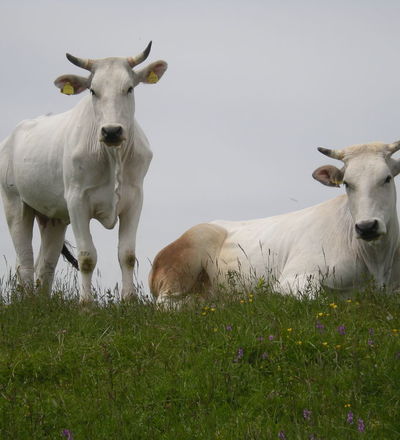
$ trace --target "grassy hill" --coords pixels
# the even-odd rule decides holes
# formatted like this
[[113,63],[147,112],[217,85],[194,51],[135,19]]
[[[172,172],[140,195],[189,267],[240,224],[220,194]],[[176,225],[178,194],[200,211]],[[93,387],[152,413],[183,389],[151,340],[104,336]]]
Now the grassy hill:
[[178,311],[161,311],[152,305],[138,302],[80,305],[77,300],[59,292],[50,297],[10,292],[0,307],[0,438],[16,440],[33,439],[105,440],[116,439],[252,439],[400,439],[400,294],[386,295],[366,288],[347,299],[338,299],[322,294],[317,300],[300,300],[271,293],[261,282],[256,291],[240,296],[235,293],[218,300]]

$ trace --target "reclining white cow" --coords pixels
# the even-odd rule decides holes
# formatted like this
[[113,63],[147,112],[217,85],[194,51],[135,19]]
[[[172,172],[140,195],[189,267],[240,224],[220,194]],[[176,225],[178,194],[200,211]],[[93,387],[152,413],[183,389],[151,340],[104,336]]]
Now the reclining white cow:
[[134,118],[135,106],[133,88],[140,83],[156,83],[168,67],[164,61],[157,61],[138,71],[131,70],[147,58],[151,48],[150,42],[146,49],[138,57],[121,58],[110,58],[95,60],[77,58],[67,54],[67,58],[74,64],[91,72],[88,78],[75,75],[63,75],[55,80],[55,85],[66,94],[77,94],[89,88],[91,95],[83,99],[71,110],[61,114],[41,117],[21,122],[14,131],[0,146],[0,185],[7,221],[17,256],[17,272],[22,285],[33,285],[34,271],[32,244],[32,232],[34,217],[38,219],[41,236],[41,248],[35,267],[37,279],[44,289],[51,289],[56,265],[63,245],[66,226],[71,223],[76,241],[79,267],[81,274],[81,300],[91,300],[91,280],[97,257],[88,224],[93,217],[108,229],[113,228],[119,218],[119,235],[118,256],[122,272],[122,298],[136,294],[133,279],[136,235],[143,197],[143,181],[152,157],[147,139]]
[[273,284],[276,291],[295,294],[313,293],[321,286],[342,290],[353,289],[372,277],[379,286],[398,287],[400,279],[399,256],[399,229],[396,208],[396,191],[393,179],[400,171],[400,161],[391,157],[400,147],[400,141],[392,144],[375,143],[352,146],[338,151],[320,148],[319,152],[344,162],[342,170],[330,165],[323,166],[314,171],[313,177],[325,185],[336,186],[343,182],[347,193],[315,206],[288,214],[250,221],[215,221],[195,226],[187,231],[182,236],[159,252],[155,259],[149,278],[150,288],[158,303],[177,302],[187,295],[209,290],[218,283],[226,283],[228,277],[237,274],[239,279],[250,287],[261,277]]

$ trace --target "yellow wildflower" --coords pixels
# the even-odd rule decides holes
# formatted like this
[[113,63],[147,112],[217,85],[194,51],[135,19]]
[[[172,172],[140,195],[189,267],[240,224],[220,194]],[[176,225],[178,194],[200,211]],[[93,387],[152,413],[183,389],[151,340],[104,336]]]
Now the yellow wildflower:
[[322,345],[326,347],[327,345],[328,347],[328,342],[324,341],[326,342],[322,342]]
[[293,329],[291,328],[287,328],[287,332],[290,332],[288,333],[292,332]]
[[350,408],[351,406],[351,404],[349,403],[347,403],[343,406],[346,408]]

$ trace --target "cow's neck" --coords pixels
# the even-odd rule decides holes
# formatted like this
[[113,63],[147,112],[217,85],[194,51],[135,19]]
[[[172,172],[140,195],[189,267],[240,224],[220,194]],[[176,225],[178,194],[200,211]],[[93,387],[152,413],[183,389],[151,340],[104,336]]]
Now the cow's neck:
[[111,148],[108,152],[110,168],[109,170],[110,174],[110,181],[113,186],[113,193],[111,210],[109,220],[110,224],[105,226],[108,227],[113,228],[117,222],[119,210],[119,203],[121,199],[122,183],[123,178],[122,165],[122,153],[120,148]]

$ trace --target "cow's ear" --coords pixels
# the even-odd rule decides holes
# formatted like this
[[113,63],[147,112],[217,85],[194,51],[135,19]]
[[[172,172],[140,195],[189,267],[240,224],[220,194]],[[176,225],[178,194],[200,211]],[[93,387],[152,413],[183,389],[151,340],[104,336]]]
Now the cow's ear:
[[321,183],[327,186],[339,187],[343,180],[343,176],[344,174],[343,170],[340,170],[336,167],[331,165],[326,165],[318,168],[312,173],[313,178],[317,180]]
[[159,60],[155,62],[136,72],[137,82],[140,83],[140,82],[148,84],[153,84],[158,82],[168,68],[168,64],[164,61]]
[[66,74],[68,75],[63,75],[57,78],[54,82],[55,86],[59,88],[62,93],[69,95],[73,95],[81,93],[85,90],[90,86],[90,82],[88,78],[83,77],[76,75],[70,74]]

